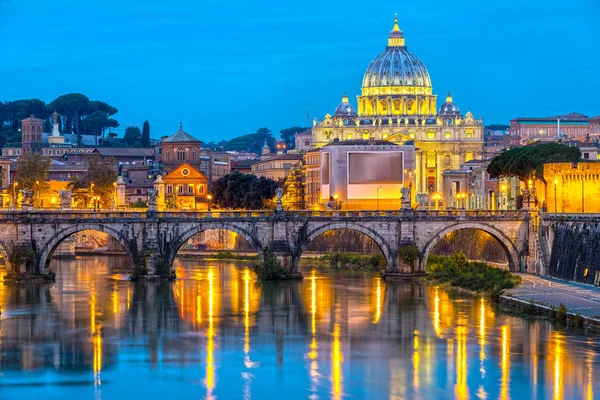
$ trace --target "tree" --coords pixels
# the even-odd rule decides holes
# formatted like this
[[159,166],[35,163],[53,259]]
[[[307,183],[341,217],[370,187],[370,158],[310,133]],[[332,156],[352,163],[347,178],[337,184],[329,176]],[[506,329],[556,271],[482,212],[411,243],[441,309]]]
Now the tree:
[[104,137],[104,132],[107,127],[118,127],[119,123],[115,120],[108,117],[108,114],[103,111],[96,111],[86,116],[84,120],[84,124],[86,128],[86,132],[90,133],[94,136],[97,146],[98,144],[98,139],[100,136]]
[[104,159],[101,155],[93,156],[88,159],[88,170],[85,176],[81,178],[76,178],[69,183],[68,187],[76,192],[75,200],[87,204],[92,196],[100,196],[100,200],[102,207],[108,207],[112,206],[112,202],[115,195],[115,184],[117,177],[116,163],[114,158],[110,158]]
[[295,126],[293,127],[284,129],[280,131],[281,137],[286,143],[287,148],[290,149],[294,149],[295,147],[295,140],[296,134],[302,132],[306,131],[307,128],[299,127],[300,126]]
[[510,125],[498,124],[493,124],[491,125],[485,126],[486,129],[497,131],[504,131],[508,130],[509,126]]
[[220,142],[218,145],[222,145],[225,151],[238,151],[251,152],[257,154],[261,154],[261,150],[266,140],[272,152],[275,150],[275,140],[271,134],[271,131],[267,128],[260,128],[254,133],[248,134],[234,138],[227,142],[223,143]]
[[537,178],[546,183],[543,174],[543,166],[545,163],[568,162],[577,162],[581,157],[581,152],[579,148],[574,146],[569,146],[558,143],[544,143],[544,144],[524,146],[515,148],[504,152],[495,157],[486,168],[491,178],[509,177],[516,176],[522,181],[527,181],[534,171]]
[[140,141],[142,135],[140,129],[134,126],[131,126],[127,127],[124,135],[124,139],[129,146],[133,145]]
[[217,205],[221,208],[242,209],[254,210],[259,209],[264,209],[266,201],[274,197],[277,184],[275,181],[264,177],[259,178],[251,174],[243,174],[237,171],[224,176],[215,181],[213,188],[213,203]]
[[45,157],[38,153],[26,154],[17,159],[16,168],[18,188],[32,190],[34,193],[34,205],[39,207],[39,202],[43,195],[48,192],[50,187],[47,181],[48,172],[51,164],[51,160],[49,157]]
[[65,113],[70,116],[71,116],[74,129],[73,131],[78,135],[78,141],[80,141],[79,135],[81,135],[79,127],[80,119],[80,115],[89,109],[89,105],[90,101],[88,97],[79,93],[71,93],[60,96],[51,103],[50,102],[50,107],[61,113]]
[[141,137],[141,143],[142,147],[146,147],[146,148],[150,147],[150,129],[149,122],[145,121],[143,125],[143,127]]

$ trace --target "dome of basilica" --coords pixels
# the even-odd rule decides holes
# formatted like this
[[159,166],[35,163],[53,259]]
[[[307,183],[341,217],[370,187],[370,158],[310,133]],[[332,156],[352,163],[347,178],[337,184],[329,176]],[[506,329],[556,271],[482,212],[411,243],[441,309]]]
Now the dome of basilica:
[[342,117],[351,117],[356,116],[356,112],[354,107],[349,103],[347,96],[345,92],[342,98],[342,102],[336,107],[335,112],[335,116]]
[[418,57],[408,51],[405,45],[402,31],[399,29],[397,16],[396,17],[393,30],[391,31],[386,50],[381,53],[372,61],[365,74],[363,80],[363,88],[373,87],[394,86],[407,86],[432,87],[430,76],[425,66]]
[[453,102],[451,94],[449,92],[446,98],[446,101],[440,108],[439,114],[442,116],[459,116],[460,114],[460,110],[457,105]]

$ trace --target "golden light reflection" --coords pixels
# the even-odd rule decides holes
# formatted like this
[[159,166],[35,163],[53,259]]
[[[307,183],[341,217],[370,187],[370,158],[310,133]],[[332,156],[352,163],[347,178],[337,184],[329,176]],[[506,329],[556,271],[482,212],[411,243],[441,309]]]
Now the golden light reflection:
[[509,386],[510,352],[510,333],[508,324],[501,327],[501,384],[500,399],[510,399],[509,392]]
[[375,315],[373,323],[376,324],[380,321],[382,308],[381,305],[381,300],[382,296],[381,291],[381,278],[376,278],[376,308]]
[[564,394],[564,376],[563,378],[564,369],[563,342],[564,338],[560,332],[553,332],[554,354],[554,392],[553,397],[555,400],[559,400],[563,398]]
[[91,284],[90,307],[90,333],[93,346],[93,364],[94,386],[98,388],[101,384],[102,356],[102,350],[101,323],[97,322],[96,318],[97,298],[97,294],[94,282],[93,280]]
[[[253,364],[250,359],[250,339],[249,335],[250,323],[250,297],[249,288],[250,276],[248,268],[244,268],[244,273],[244,347],[244,363],[246,368],[252,368]],[[245,372],[241,374],[244,380],[244,399],[251,399],[251,388],[250,388],[252,377],[251,373]]]
[[127,290],[127,310],[129,310],[131,305],[131,285],[128,285]]
[[485,376],[485,371],[484,362],[486,355],[485,356],[486,332],[486,328],[485,323],[486,319],[485,306],[485,302],[483,298],[481,298],[480,303],[479,339],[480,349],[480,370],[482,378],[486,377]]
[[455,388],[455,394],[457,399],[468,399],[469,393],[467,383],[467,333],[468,331],[466,326],[460,326],[456,328],[456,335],[457,347],[456,356],[457,376]]
[[317,303],[317,296],[316,271],[313,269],[311,273],[311,334],[312,338],[311,339],[310,350],[308,356],[310,363],[309,373],[311,382],[311,393],[317,393],[319,376],[317,359],[318,353],[318,346],[316,336],[316,325]]
[[586,399],[588,400],[592,400],[594,399],[593,392],[593,354],[589,352],[586,358],[587,377],[586,390]]
[[438,337],[441,337],[440,322],[440,318],[439,311],[440,313],[440,308],[439,301],[440,303],[439,294],[439,290],[436,286],[435,290],[434,307],[434,318],[433,324],[435,332]]
[[200,281],[196,280],[196,321],[197,325],[202,323],[202,299]]
[[332,361],[332,368],[333,398],[336,399],[340,399],[342,395],[342,368],[343,356],[341,348],[340,337],[340,327],[339,323],[335,323],[334,328],[333,336],[332,355],[331,357]]
[[420,383],[419,379],[420,369],[419,341],[419,330],[414,330],[413,349],[413,388],[417,394],[419,393]]
[[115,281],[113,285],[113,290],[111,296],[113,310],[113,314],[115,314],[115,316],[118,312],[118,300],[119,302],[118,293],[118,285],[116,281]]
[[[212,271],[208,271],[208,276],[209,287],[208,296],[208,328],[207,333],[206,356],[206,379],[205,381],[207,392],[206,398],[213,399],[212,391],[214,390],[214,336],[213,313],[214,292],[213,285],[214,276]],[[181,296],[183,299],[183,286]]]

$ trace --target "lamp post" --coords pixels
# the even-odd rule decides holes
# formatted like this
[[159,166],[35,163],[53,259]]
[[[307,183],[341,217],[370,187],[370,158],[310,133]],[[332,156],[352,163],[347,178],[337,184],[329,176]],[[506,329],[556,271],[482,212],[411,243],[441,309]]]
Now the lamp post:
[[557,188],[558,180],[555,176],[554,181],[554,210],[556,214],[557,212]]
[[504,183],[502,183],[500,187],[500,189],[502,196],[502,200],[501,209],[507,209],[507,185]]
[[379,212],[379,193],[383,188],[382,184],[381,186],[380,184],[377,189],[377,209]]
[[335,193],[333,197],[334,199],[334,210],[337,210],[338,208],[338,200],[339,196],[336,192],[336,195]]
[[529,188],[528,197],[528,209],[530,209],[531,197],[532,195],[531,190],[533,187],[533,183],[532,179],[529,179],[528,182],[528,190]]
[[212,195],[210,194],[208,194],[207,197],[208,203],[208,207],[207,211],[210,212],[211,210]]
[[435,202],[435,209],[436,211],[439,210],[439,200],[441,200],[441,195],[438,193],[434,193],[433,196],[433,198]]
[[13,195],[13,202],[14,208],[17,208],[17,204],[16,189],[18,185],[18,182],[14,182]]

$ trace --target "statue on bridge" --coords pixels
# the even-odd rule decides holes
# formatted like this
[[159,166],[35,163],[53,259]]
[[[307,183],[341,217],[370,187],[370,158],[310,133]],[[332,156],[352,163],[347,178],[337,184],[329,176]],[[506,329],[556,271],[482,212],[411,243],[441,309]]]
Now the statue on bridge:
[[401,208],[404,209],[411,209],[411,186],[405,186],[401,188],[401,196],[402,204]]
[[27,189],[22,189],[20,192],[22,199],[21,205],[23,210],[32,210],[33,208],[33,197],[34,193],[33,190]]
[[72,192],[68,190],[60,190],[59,195],[59,204],[61,209],[71,209],[72,207]]
[[148,189],[147,193],[148,195],[148,204],[156,206],[157,202],[157,197],[159,193],[160,192],[156,189]]
[[276,211],[281,211],[283,210],[282,205],[283,190],[281,187],[277,187],[275,192],[276,194]]

